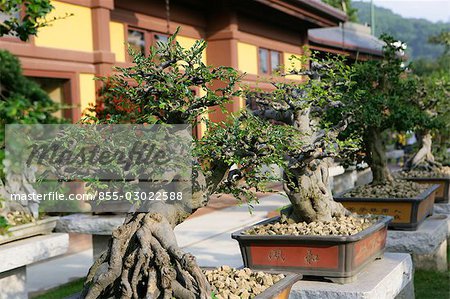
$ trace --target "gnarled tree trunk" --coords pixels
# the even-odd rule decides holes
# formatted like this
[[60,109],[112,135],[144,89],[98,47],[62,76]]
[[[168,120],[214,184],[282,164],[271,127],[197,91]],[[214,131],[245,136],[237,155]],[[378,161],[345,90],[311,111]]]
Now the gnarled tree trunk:
[[220,167],[216,171],[214,177],[207,181],[201,171],[195,172],[193,196],[191,202],[159,202],[153,203],[147,209],[150,213],[129,213],[123,225],[114,230],[108,248],[95,262],[89,271],[81,297],[90,299],[99,298],[131,298],[135,299],[148,298],[160,298],[169,299],[173,298],[200,299],[210,298],[211,294],[210,286],[201,270],[197,264],[194,256],[184,252],[178,247],[173,228],[178,224],[182,222],[197,209],[206,205],[209,197],[220,182],[222,177],[227,174],[227,170]]
[[176,241],[172,226],[162,214],[156,213],[135,213],[128,216],[124,224],[114,231],[107,251],[103,252],[91,268],[87,277],[82,295],[83,298],[174,298],[209,298],[210,288],[208,283],[201,270],[197,265],[193,256],[180,250]]
[[[316,148],[310,153],[310,157],[296,163],[289,171],[294,175],[289,178],[285,174],[285,180],[284,189],[292,205],[292,209],[288,213],[290,218],[296,222],[329,221],[335,216],[346,215],[350,213],[341,204],[334,201],[332,195],[328,182],[329,176],[329,169],[331,162],[331,158],[314,158],[318,154],[320,155],[321,148]],[[305,144],[314,144],[317,132],[314,132],[310,117],[310,109],[297,111],[294,125],[302,134],[301,141]]]
[[410,170],[417,169],[429,171],[433,170],[435,168],[440,166],[440,164],[436,162],[432,153],[432,137],[430,132],[426,130],[421,136],[421,147],[415,155],[409,159],[405,165],[405,170]]
[[368,128],[364,137],[365,149],[367,156],[367,160],[370,167],[372,171],[373,179],[372,184],[376,185],[385,183],[393,181],[393,178],[389,169],[388,170],[385,148],[382,142],[381,131],[376,128]]
[[296,222],[330,221],[332,217],[347,215],[351,213],[344,208],[342,204],[334,201],[331,192],[328,182],[329,161],[323,160],[316,165],[312,166],[308,166],[304,173],[297,175],[294,182],[285,183],[284,189],[291,203],[293,208],[288,217],[292,219]]

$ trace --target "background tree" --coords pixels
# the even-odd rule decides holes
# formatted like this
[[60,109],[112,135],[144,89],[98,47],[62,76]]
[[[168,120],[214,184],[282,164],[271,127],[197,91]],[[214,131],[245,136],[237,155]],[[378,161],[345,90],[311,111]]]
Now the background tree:
[[[437,59],[443,52],[445,48],[441,45],[432,44],[428,43],[428,37],[437,35],[444,30],[449,32],[450,28],[450,22],[434,22],[421,18],[405,18],[389,9],[381,7],[375,5],[375,22],[376,20],[375,36],[379,37],[383,34],[389,34],[408,44],[408,48],[406,52],[410,61],[415,61],[419,59]],[[371,6],[369,1],[352,1],[352,6],[356,9],[359,22],[363,24],[371,24]]]
[[445,156],[447,155],[446,150],[448,146],[446,143],[449,139],[450,131],[448,120],[450,116],[450,74],[448,70],[450,69],[450,31],[443,31],[438,35],[430,37],[429,42],[443,45],[445,49],[444,53],[434,62],[429,65],[427,69],[417,67],[417,64],[413,66],[414,71],[420,75],[417,95],[415,101],[427,115],[420,123],[416,131],[420,141],[420,148],[417,152],[405,165],[405,170],[418,169],[430,171],[440,167],[440,163],[437,163],[432,152],[432,134],[438,137],[441,143],[439,147],[442,149],[439,154]]
[[432,133],[436,134],[448,132],[449,127],[448,120],[450,116],[449,102],[450,96],[450,82],[448,76],[442,76],[435,74],[418,79],[419,81],[417,95],[415,99],[416,103],[423,110],[423,119],[418,124],[415,129],[416,134],[419,138],[420,149],[405,163],[405,170],[411,170],[416,169],[428,171],[433,171],[443,166],[436,161],[432,152]]
[[46,20],[45,17],[54,7],[51,5],[50,0],[0,0],[0,16],[2,17],[2,21],[0,24],[0,37],[6,35],[11,35],[19,37],[23,41],[27,41],[30,35],[36,35],[39,28],[47,26],[50,20]]
[[[425,118],[424,112],[413,101],[417,88],[417,80],[405,68],[403,64],[404,44],[395,40],[389,36],[382,36],[385,43],[383,59],[356,63],[353,67],[352,78],[356,83],[343,99],[344,105],[340,108],[344,111],[353,112],[353,122],[347,127],[346,134],[356,134],[362,137],[366,161],[371,168],[373,176],[373,184],[382,184],[393,180],[387,165],[382,135],[386,130],[405,131],[412,129]],[[332,120],[335,116],[332,111],[327,118]]]
[[326,0],[322,1],[343,11],[347,14],[348,18],[349,21],[353,22],[357,22],[358,18],[357,17],[357,10],[352,7],[352,5],[351,0]]

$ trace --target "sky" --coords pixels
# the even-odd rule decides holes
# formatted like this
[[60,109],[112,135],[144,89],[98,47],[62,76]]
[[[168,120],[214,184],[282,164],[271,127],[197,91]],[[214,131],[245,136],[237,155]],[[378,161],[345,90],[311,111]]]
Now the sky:
[[[375,5],[390,9],[394,12],[404,17],[411,18],[423,18],[433,22],[443,21],[446,22],[450,22],[450,0],[374,0]],[[365,2],[370,2],[370,0],[362,0]]]

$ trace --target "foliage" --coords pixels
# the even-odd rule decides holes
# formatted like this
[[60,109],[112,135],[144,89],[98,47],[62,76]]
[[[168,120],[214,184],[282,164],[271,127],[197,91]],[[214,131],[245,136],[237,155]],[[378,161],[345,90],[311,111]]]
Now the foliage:
[[450,54],[449,52],[450,50],[450,30],[444,31],[446,30],[442,30],[440,34],[429,37],[429,41],[431,44],[435,44],[442,45],[445,47],[444,55],[446,54]]
[[422,125],[418,129],[427,130],[433,130],[435,142],[433,142],[434,147],[433,151],[437,160],[441,161],[445,164],[449,164],[449,155],[447,152],[450,140],[450,125],[448,121],[450,118],[450,70],[449,32],[443,32],[436,36],[430,37],[430,42],[442,44],[446,47],[446,51],[438,58],[434,61],[418,61],[414,63],[413,68],[414,72],[419,76],[419,92],[416,100],[428,113],[431,117],[431,121],[424,121]]
[[4,216],[0,215],[0,235],[4,235],[7,234],[9,226],[8,222],[6,218]]
[[[308,77],[307,82],[272,82],[275,88],[271,93],[250,91],[247,96],[254,100],[258,107],[253,113],[258,116],[269,120],[277,124],[285,124],[293,126],[297,132],[296,136],[288,136],[287,143],[297,142],[291,147],[283,148],[286,161],[284,167],[286,174],[291,178],[307,172],[311,165],[323,159],[331,157],[344,157],[357,149],[359,142],[358,138],[348,135],[340,139],[340,133],[348,124],[348,120],[352,113],[348,111],[344,111],[337,108],[343,105],[342,98],[355,84],[350,76],[352,67],[346,65],[344,57],[338,56],[329,56],[324,59],[318,59],[314,53],[302,58],[291,57],[292,61],[300,58],[303,68],[292,71],[288,73]],[[322,117],[330,110],[334,111],[334,123]],[[311,65],[305,62],[306,58],[311,61]],[[302,186],[290,186],[294,189]]]
[[[40,88],[38,84],[24,76],[22,72],[19,60],[7,51],[1,50],[0,53],[0,127],[0,161],[3,161],[4,156],[5,130],[5,125],[14,123],[23,124],[29,124],[44,123],[49,124],[62,122],[63,120],[57,118],[53,114],[62,108],[61,106],[52,101],[46,92]],[[3,171],[0,171],[0,178],[3,178]]]
[[0,25],[0,37],[6,35],[11,35],[19,37],[23,41],[27,41],[30,35],[36,35],[39,28],[46,26],[52,21],[59,18],[55,18],[52,20],[46,20],[45,16],[54,8],[51,4],[51,0],[0,0],[0,11],[6,18]]
[[[244,111],[238,116],[233,117],[226,123],[207,123],[208,131],[201,139],[196,141],[194,154],[204,166],[211,165],[220,160],[227,168],[231,169],[227,179],[218,186],[216,192],[220,193],[231,194],[236,198],[249,202],[257,200],[253,191],[268,191],[265,184],[278,179],[269,173],[262,170],[264,166],[275,164],[287,169],[286,153],[295,151],[303,145],[298,137],[299,133],[292,126],[276,125]],[[212,169],[204,168],[205,174],[211,176]],[[244,182],[239,185],[239,181]]]
[[[440,34],[443,30],[448,31],[450,30],[450,23],[439,22],[435,23],[422,19],[406,18],[394,13],[390,10],[382,7],[375,6],[376,36],[381,36],[383,33],[391,35],[407,43],[409,47],[407,53],[410,59],[415,60],[421,58],[438,58],[443,52],[445,48],[441,45],[435,45],[428,43],[428,37]],[[358,18],[361,23],[371,23],[370,10],[370,3],[361,1],[352,2],[353,7],[358,10]]]
[[347,14],[349,21],[356,22],[358,18],[357,15],[357,10],[354,8],[352,6],[351,0],[324,0],[322,1],[330,5],[343,11]]
[[416,105],[412,105],[412,100],[416,95],[417,82],[416,78],[407,72],[403,64],[402,53],[405,47],[401,42],[398,42],[389,36],[382,36],[386,44],[384,48],[384,58],[381,60],[374,60],[356,63],[353,67],[351,78],[356,82],[343,98],[344,104],[341,109],[353,114],[353,122],[349,127],[347,131],[356,131],[361,137],[368,128],[374,128],[381,132],[390,129],[400,131],[405,131],[413,128],[424,116],[420,108]]
[[158,42],[156,46],[152,46],[148,57],[129,48],[134,63],[133,67],[117,68],[118,73],[108,78],[100,78],[105,83],[101,93],[100,103],[92,109],[97,112],[97,116],[86,117],[85,121],[95,121],[103,123],[148,123],[195,124],[198,117],[207,111],[210,106],[223,105],[233,97],[240,95],[236,85],[240,77],[237,71],[229,67],[214,67],[206,66],[202,61],[202,52],[206,47],[206,41],[198,41],[189,49],[185,49],[175,40],[178,30],[166,43]]
[[382,141],[382,134],[388,130],[395,131],[404,131],[413,130],[425,122],[430,126],[436,125],[417,100],[418,80],[408,70],[403,61],[406,45],[389,36],[381,37],[385,43],[383,59],[355,63],[352,68],[351,75],[352,80],[356,82],[348,91],[342,99],[344,104],[335,110],[330,110],[325,119],[332,121],[336,118],[336,113],[352,113],[352,121],[346,129],[343,135],[348,137],[352,134],[362,137],[364,156],[374,174],[374,183],[379,184],[392,179],[386,165],[385,150]]

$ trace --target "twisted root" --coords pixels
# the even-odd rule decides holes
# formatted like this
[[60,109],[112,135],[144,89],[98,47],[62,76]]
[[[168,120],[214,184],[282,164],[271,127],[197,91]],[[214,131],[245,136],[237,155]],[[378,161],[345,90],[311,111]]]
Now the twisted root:
[[103,298],[181,298],[193,299],[200,298],[210,298],[210,287],[201,270],[196,263],[195,258],[188,253],[184,253],[178,246],[171,225],[160,213],[139,213],[128,216],[124,224],[114,231],[108,248],[95,262],[89,271],[81,297],[86,299]]

